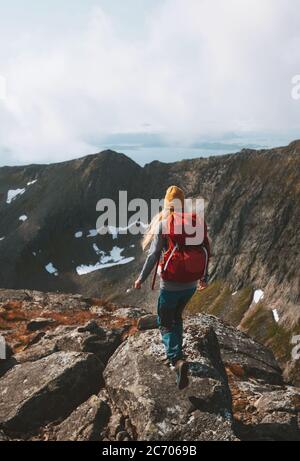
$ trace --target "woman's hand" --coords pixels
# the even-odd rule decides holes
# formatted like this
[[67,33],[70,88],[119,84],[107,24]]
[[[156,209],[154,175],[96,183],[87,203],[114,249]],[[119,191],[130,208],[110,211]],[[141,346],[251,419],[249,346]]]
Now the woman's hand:
[[140,280],[138,278],[135,282],[134,287],[136,289],[141,289],[142,284]]
[[200,280],[198,284],[197,291],[201,291],[205,290],[208,286],[207,282],[203,280]]

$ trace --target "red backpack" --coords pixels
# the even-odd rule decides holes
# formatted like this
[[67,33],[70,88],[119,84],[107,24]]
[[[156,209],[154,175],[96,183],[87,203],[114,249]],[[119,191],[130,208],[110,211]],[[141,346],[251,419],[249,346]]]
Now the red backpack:
[[[161,276],[163,280],[181,283],[187,283],[201,280],[206,275],[210,254],[210,248],[207,233],[207,228],[206,223],[202,221],[195,213],[173,213],[168,220],[163,231],[163,236],[168,240],[168,250],[164,253],[161,263],[160,261]],[[191,240],[199,233],[200,225],[202,230],[200,243],[194,240],[191,245]],[[197,228],[197,232],[191,233]]]

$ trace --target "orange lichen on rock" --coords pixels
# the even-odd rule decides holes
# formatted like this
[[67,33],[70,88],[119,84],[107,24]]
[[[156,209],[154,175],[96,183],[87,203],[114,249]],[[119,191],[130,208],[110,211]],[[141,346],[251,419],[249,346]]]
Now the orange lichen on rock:
[[244,378],[245,376],[245,372],[244,368],[240,365],[236,363],[237,364],[234,363],[227,365],[226,370],[228,372],[230,371],[232,374],[240,378]]
[[23,303],[22,301],[16,300],[12,300],[3,304],[2,307],[3,308],[7,310],[15,310],[22,309]]
[[124,333],[123,338],[124,340],[131,336],[135,335],[139,330],[137,324],[138,326],[138,321],[134,320],[132,325],[126,333]]
[[251,423],[253,417],[253,413],[255,413],[256,409],[254,406],[255,397],[250,393],[242,390],[238,383],[243,381],[234,373],[230,369],[230,367],[226,367],[227,377],[228,375],[228,381],[232,397],[232,407],[234,419],[245,424]]
[[[124,339],[128,336],[134,334],[137,330],[137,321],[126,317],[114,315],[114,311],[119,307],[109,302],[96,298],[85,299],[86,308],[78,307],[70,307],[62,305],[58,310],[54,302],[42,303],[44,307],[40,307],[38,303],[34,303],[30,301],[9,300],[0,305],[0,332],[5,332],[6,339],[15,353],[23,350],[35,340],[37,334],[27,329],[28,323],[34,319],[39,318],[46,318],[54,321],[48,325],[39,329],[39,333],[50,331],[61,325],[66,326],[78,326],[83,325],[92,320],[97,320],[102,327],[110,329],[124,329]],[[97,313],[92,310],[93,306],[101,307],[101,313]]]

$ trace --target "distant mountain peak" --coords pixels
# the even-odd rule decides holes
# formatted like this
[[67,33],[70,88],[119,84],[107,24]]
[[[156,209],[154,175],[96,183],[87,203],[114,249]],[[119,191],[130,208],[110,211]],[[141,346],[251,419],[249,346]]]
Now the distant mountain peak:
[[296,140],[290,143],[288,147],[289,149],[290,150],[297,151],[295,152],[300,153],[300,139]]
[[102,151],[100,151],[97,153],[86,156],[84,159],[98,159],[102,161],[119,162],[126,162],[129,164],[139,166],[137,163],[128,156],[122,153],[110,149],[106,149]]

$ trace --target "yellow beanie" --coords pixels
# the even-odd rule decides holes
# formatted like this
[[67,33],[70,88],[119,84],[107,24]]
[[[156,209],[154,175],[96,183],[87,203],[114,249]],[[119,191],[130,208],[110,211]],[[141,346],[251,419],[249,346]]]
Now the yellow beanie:
[[167,209],[173,208],[175,203],[175,209],[177,204],[178,207],[178,201],[176,204],[176,200],[181,202],[181,207],[183,210],[185,196],[183,190],[176,186],[171,186],[167,189],[164,201],[164,208]]

